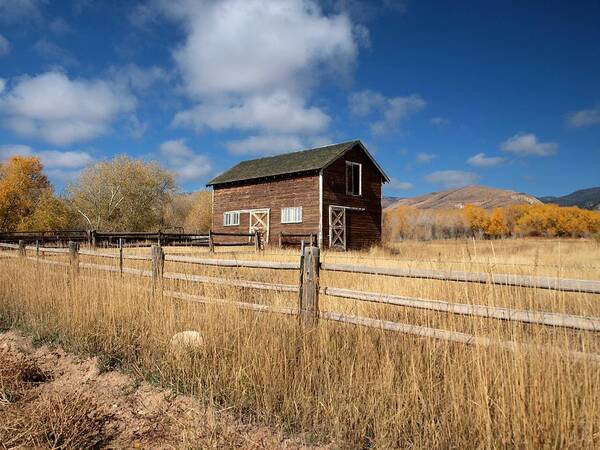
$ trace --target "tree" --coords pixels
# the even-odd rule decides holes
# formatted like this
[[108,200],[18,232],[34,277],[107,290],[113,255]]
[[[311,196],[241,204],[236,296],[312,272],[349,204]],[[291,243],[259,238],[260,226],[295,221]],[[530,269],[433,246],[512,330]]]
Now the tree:
[[39,206],[44,204],[44,200],[52,196],[52,188],[47,178],[43,173],[43,166],[38,158],[30,157],[13,156],[5,163],[0,163],[0,230],[22,230],[28,227],[28,222]]
[[505,220],[503,209],[499,208],[495,208],[490,215],[487,221],[487,227],[485,230],[485,235],[493,237],[505,237],[508,233],[508,227]]
[[110,161],[100,162],[83,171],[77,183],[68,187],[71,203],[75,209],[83,218],[89,229],[116,231],[117,230],[144,231],[158,228],[164,225],[163,221],[165,206],[171,202],[175,189],[175,181],[173,175],[156,163],[148,163],[125,156],[119,156]]
[[185,221],[184,227],[187,232],[205,232],[211,229],[212,221],[212,194],[208,191],[196,191],[192,196],[192,204]]
[[488,228],[489,224],[489,218],[485,210],[472,204],[467,204],[464,208],[464,213],[468,223],[474,235],[475,234],[485,234],[485,232]]

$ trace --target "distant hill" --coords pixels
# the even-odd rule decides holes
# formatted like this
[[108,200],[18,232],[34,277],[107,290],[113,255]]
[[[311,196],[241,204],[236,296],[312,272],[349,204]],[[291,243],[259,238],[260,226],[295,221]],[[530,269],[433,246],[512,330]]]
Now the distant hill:
[[506,206],[516,204],[539,204],[542,202],[535,197],[524,193],[518,193],[514,191],[493,188],[477,185],[472,185],[441,192],[435,192],[418,197],[401,199],[388,206],[388,210],[402,206],[411,206],[420,209],[445,209],[462,208],[467,204],[472,204],[487,209]]
[[388,207],[402,199],[404,198],[402,197],[394,197],[390,196],[388,197],[382,197],[381,202],[384,209]]
[[600,210],[600,187],[593,187],[595,188],[582,189],[561,197],[545,196],[538,199],[545,203],[553,203],[562,206],[577,206],[581,208],[592,210]]

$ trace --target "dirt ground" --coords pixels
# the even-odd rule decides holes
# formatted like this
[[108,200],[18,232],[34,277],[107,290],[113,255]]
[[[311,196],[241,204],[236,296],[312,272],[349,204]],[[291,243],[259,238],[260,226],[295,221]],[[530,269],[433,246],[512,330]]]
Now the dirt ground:
[[96,358],[83,359],[65,353],[61,348],[44,346],[36,348],[28,338],[18,332],[10,331],[0,334],[0,448],[104,448],[169,449],[174,448],[197,449],[211,448],[226,449],[302,449],[317,448],[301,444],[300,440],[288,439],[265,427],[242,424],[224,412],[202,407],[194,398],[180,395],[144,382],[139,383],[130,376],[114,371],[99,374]]

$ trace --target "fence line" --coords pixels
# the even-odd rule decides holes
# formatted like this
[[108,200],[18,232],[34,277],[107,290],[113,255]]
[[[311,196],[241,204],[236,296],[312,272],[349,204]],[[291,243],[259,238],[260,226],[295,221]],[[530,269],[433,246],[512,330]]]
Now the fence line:
[[[287,314],[299,313],[306,325],[314,324],[320,318],[370,327],[468,344],[495,346],[510,350],[532,347],[539,350],[565,353],[570,357],[600,362],[600,355],[591,353],[564,351],[549,346],[534,346],[451,331],[437,329],[333,312],[319,312],[319,292],[324,294],[365,301],[372,301],[446,312],[545,325],[584,329],[597,332],[600,318],[576,316],[555,313],[515,310],[477,305],[454,304],[440,301],[370,293],[330,287],[319,288],[319,269],[360,273],[365,267],[319,263],[320,251],[315,247],[304,248],[302,270],[300,285],[292,285],[230,279],[190,274],[163,272],[165,256],[161,246],[152,246],[152,271],[79,262],[78,244],[74,243],[69,244],[70,262],[50,261],[25,256],[25,244],[21,242],[16,248],[19,253],[12,256],[63,266],[70,266],[71,275],[77,275],[80,267],[116,273],[124,273],[153,278],[153,293],[159,282],[161,291],[175,298],[208,302],[216,299],[174,291],[164,291],[162,287],[162,279],[217,284],[244,288],[285,292],[300,292],[299,309],[252,304],[218,299],[220,303],[266,312],[279,312],[283,311]],[[181,262],[201,264],[207,261],[197,258]],[[5,249],[15,250],[15,245],[2,245]],[[86,252],[85,255],[95,256],[94,252]],[[377,270],[376,275],[388,275]],[[236,261],[236,267],[240,267],[240,261]],[[370,267],[367,274],[373,274]]]
[[469,316],[474,316],[527,323],[562,327],[590,331],[600,331],[600,317],[590,317],[547,312],[511,309],[511,308],[451,303],[446,301],[426,299],[369,292],[364,292],[331,287],[323,287],[320,292],[326,295],[342,298],[409,307]]
[[426,279],[431,279],[447,281],[483,283],[511,286],[556,290],[571,292],[589,293],[600,294],[600,281],[569,279],[549,277],[537,277],[512,274],[493,274],[472,272],[446,271],[423,269],[390,268],[329,263],[323,262],[321,266],[321,270],[373,275],[381,275],[395,277]]

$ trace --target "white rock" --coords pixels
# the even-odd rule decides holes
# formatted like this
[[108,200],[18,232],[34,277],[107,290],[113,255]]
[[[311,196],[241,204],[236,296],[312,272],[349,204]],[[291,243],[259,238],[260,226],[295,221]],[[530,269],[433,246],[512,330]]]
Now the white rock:
[[171,339],[170,343],[172,350],[179,351],[185,349],[193,349],[198,348],[203,346],[203,339],[200,333],[195,331],[184,331],[174,335]]

